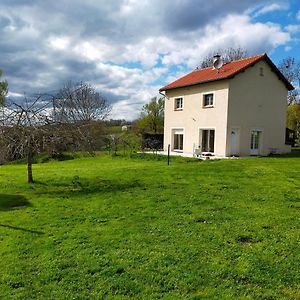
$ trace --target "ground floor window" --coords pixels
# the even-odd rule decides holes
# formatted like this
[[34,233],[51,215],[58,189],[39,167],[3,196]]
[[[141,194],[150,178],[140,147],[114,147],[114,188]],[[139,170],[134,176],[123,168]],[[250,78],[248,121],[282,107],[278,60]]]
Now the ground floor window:
[[215,134],[215,130],[211,129],[204,129],[206,130],[201,130],[202,132],[202,152],[214,152],[214,146]]
[[183,151],[183,129],[177,129],[173,131],[173,150],[178,151]]

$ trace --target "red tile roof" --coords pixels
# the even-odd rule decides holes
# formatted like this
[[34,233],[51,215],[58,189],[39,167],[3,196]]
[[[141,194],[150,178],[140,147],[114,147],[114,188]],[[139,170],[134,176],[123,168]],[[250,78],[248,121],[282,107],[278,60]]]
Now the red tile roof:
[[159,91],[164,91],[182,87],[205,83],[214,81],[227,79],[232,78],[237,74],[252,66],[256,63],[261,60],[265,60],[269,64],[271,68],[284,83],[289,91],[295,88],[291,84],[278,69],[270,59],[266,53],[238,60],[225,64],[218,70],[211,67],[206,68],[198,70],[195,70],[190,73],[167,85],[161,88]]

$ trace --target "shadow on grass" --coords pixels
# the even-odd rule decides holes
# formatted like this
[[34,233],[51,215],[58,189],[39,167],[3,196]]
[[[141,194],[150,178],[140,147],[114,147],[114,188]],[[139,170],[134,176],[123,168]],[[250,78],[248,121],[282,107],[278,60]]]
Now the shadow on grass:
[[[156,161],[164,161],[167,163],[168,158],[167,155],[151,153],[147,152],[148,153],[144,153],[140,152],[142,153],[134,153],[130,154],[129,158],[132,159],[137,160]],[[188,157],[176,156],[171,155],[170,158],[170,162],[189,163],[196,163],[203,162],[201,161],[203,160],[192,157]],[[119,156],[122,157],[122,155]]]
[[18,209],[26,207],[30,207],[32,206],[31,204],[24,196],[20,195],[14,195],[4,194],[0,194],[0,211],[6,211],[14,209]]
[[9,225],[1,224],[0,223],[0,227],[2,227],[10,229],[22,231],[26,232],[33,233],[41,235],[45,233],[43,232],[38,231],[22,228],[18,227]]
[[[72,192],[73,195],[88,194],[99,193],[108,193],[123,192],[134,189],[139,189],[144,188],[144,184],[142,183],[138,180],[127,181],[117,180],[92,180],[78,179],[78,181],[72,181],[73,185],[75,188]],[[68,193],[71,191],[65,191]]]
[[36,192],[36,194],[60,195],[65,197],[74,196],[80,196],[89,194],[100,193],[109,193],[124,192],[136,189],[145,189],[145,184],[139,180],[129,180],[131,181],[121,179],[117,180],[99,179],[101,178],[91,180],[77,176],[75,176],[67,181],[61,182],[53,182],[48,186],[48,190],[44,189]]
[[279,158],[298,158],[296,157],[300,158],[300,149],[292,149],[291,153],[285,154],[276,154],[270,155],[270,157]]

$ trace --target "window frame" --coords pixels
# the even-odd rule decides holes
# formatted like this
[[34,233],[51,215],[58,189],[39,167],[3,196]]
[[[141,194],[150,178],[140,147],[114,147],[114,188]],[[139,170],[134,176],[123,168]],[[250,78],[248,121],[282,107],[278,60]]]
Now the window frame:
[[[213,91],[209,91],[211,92],[206,92],[202,94],[202,108],[213,108],[215,105],[215,92]],[[205,105],[206,96],[208,95],[212,95],[212,104]]]
[[[174,111],[182,111],[184,106],[184,97],[182,96],[176,96],[178,97],[174,97]],[[178,100],[181,99],[181,107],[178,107],[177,109],[176,105],[176,101]]]
[[[250,131],[250,148],[249,146],[250,152],[250,156],[254,155],[252,156],[262,155],[264,147],[264,128],[251,128]],[[257,137],[257,140],[252,140],[252,132],[254,132],[259,133]],[[255,144],[258,143],[257,148],[252,148],[252,141]]]
[[[172,128],[171,129],[171,150],[175,152],[183,153],[184,149],[184,143],[185,129],[182,127],[174,127]],[[182,135],[182,149],[177,149],[173,146],[175,146],[175,135]],[[175,133],[177,130],[177,132],[179,131],[180,133]]]
[[[200,127],[198,128],[199,134],[199,148],[200,148],[202,153],[204,154],[211,153],[213,155],[215,155],[216,151],[216,127]],[[203,146],[203,131],[214,131],[213,148],[214,151],[204,151]],[[209,140],[208,145],[208,147],[211,146]],[[210,136],[210,133],[209,134]]]

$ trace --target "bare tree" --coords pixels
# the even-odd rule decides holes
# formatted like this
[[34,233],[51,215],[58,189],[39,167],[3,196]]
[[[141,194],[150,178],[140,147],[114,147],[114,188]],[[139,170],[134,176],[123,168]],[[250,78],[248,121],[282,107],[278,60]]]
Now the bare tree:
[[[279,69],[289,82],[295,86],[295,87],[299,87],[300,85],[300,62],[296,62],[295,58],[291,57],[287,57],[280,62],[278,66]],[[291,91],[289,91],[287,100],[289,105],[299,102],[299,90],[295,89]]]
[[25,97],[22,103],[13,102],[2,108],[1,115],[1,124],[0,128],[1,144],[1,151],[3,152],[12,159],[22,158],[26,157],[27,163],[27,171],[28,183],[33,183],[33,176],[32,172],[33,156],[43,148],[43,144],[50,135],[50,127],[53,123],[52,117],[49,113],[49,108],[51,108],[51,101],[42,95],[38,95],[32,99]]
[[213,56],[217,54],[221,55],[223,62],[226,63],[236,60],[244,58],[248,56],[248,51],[240,47],[235,48],[229,47],[231,48],[223,49],[218,49],[220,50],[210,52],[210,54],[205,57],[199,64],[197,68],[198,69],[206,68],[207,67],[211,67],[213,64]]
[[82,82],[76,84],[69,82],[62,88],[60,90],[56,96],[53,103],[53,108],[54,114],[56,118],[59,122],[66,123],[87,122],[105,119],[111,111],[111,107],[106,98],[96,91],[94,87],[89,84]]
[[77,84],[69,82],[59,90],[53,101],[53,115],[56,122],[59,126],[57,128],[60,132],[59,136],[64,138],[60,140],[66,144],[61,148],[76,150],[86,150],[93,152],[101,143],[101,133],[103,134],[104,123],[103,121],[109,114],[111,110],[111,106],[106,98],[98,92],[89,84],[82,82]]

